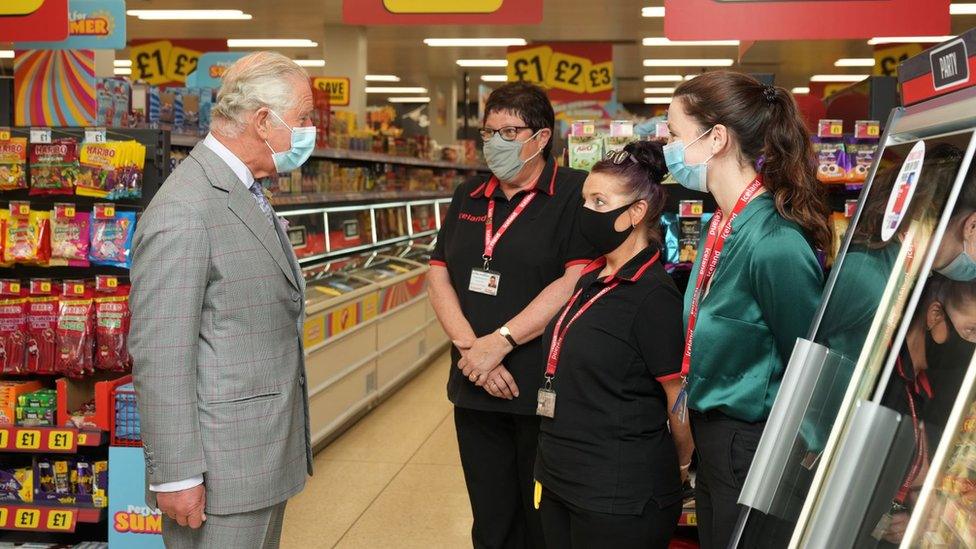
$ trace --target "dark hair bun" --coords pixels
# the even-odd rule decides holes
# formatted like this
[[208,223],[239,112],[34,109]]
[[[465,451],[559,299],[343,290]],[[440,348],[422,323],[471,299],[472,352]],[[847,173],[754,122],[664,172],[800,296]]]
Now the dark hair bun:
[[625,149],[640,165],[648,174],[648,178],[654,183],[659,184],[663,181],[667,174],[668,170],[664,159],[663,148],[661,144],[649,141],[637,141],[627,145]]

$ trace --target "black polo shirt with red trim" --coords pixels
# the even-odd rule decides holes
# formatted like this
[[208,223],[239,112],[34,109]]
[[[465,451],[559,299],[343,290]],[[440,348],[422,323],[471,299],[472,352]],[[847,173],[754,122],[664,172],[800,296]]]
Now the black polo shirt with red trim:
[[[647,248],[621,268],[615,276],[599,278],[606,261],[602,258],[587,267],[576,289],[582,292],[565,318],[572,318],[581,307],[610,283],[620,284],[593,304],[567,329],[552,386],[556,394],[554,419],[543,418],[535,471],[537,481],[566,501],[589,511],[616,514],[641,514],[648,502],[664,507],[681,500],[681,486],[677,454],[668,427],[667,396],[660,382],[680,378],[684,342],[681,295],[652,248]],[[551,322],[542,341],[548,350],[556,321]]]
[[[534,188],[517,193],[510,200],[505,197],[496,178],[479,177],[471,179],[457,189],[440,231],[430,263],[446,267],[465,316],[478,337],[490,334],[519,314],[547,287],[562,276],[568,266],[588,263],[598,254],[579,232],[578,219],[582,203],[582,185],[587,172],[557,166],[550,157]],[[461,354],[452,348],[452,366],[448,384],[448,397],[456,406],[485,411],[495,411],[534,415],[545,355],[540,338],[522,343],[507,356],[503,363],[513,376],[520,389],[520,396],[512,401],[495,398],[466,379],[456,367]],[[485,223],[490,198],[495,200],[493,227],[497,232],[528,191],[538,194],[499,240],[494,251],[490,269],[501,274],[497,297],[468,291],[472,268],[482,268],[485,243]]]

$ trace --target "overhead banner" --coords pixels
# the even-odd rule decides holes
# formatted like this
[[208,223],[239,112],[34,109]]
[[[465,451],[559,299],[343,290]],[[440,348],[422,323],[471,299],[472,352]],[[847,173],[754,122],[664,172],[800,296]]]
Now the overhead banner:
[[790,40],[855,39],[885,36],[947,35],[951,30],[949,6],[951,0],[797,0],[772,2],[768,0],[665,0],[665,36],[672,40],[706,40],[727,39],[750,40]]
[[66,39],[69,35],[68,18],[68,0],[1,0],[0,5],[0,41],[58,41]]
[[187,80],[187,85],[191,87],[198,87],[219,88],[221,84],[221,80],[224,73],[234,62],[248,54],[248,52],[208,52],[200,56],[197,62],[196,69],[189,76]]
[[612,45],[608,43],[599,44],[589,43],[556,42],[518,47],[509,47],[507,55],[507,81],[525,81],[548,88],[551,100],[558,101],[594,100],[605,101],[612,98],[615,80]]
[[124,49],[126,45],[126,20],[124,0],[69,0],[67,17],[69,22],[69,34],[66,40],[54,42],[32,42],[15,44],[16,49]]
[[14,57],[15,121],[16,126],[89,126],[95,124],[97,111],[94,50],[17,50]]
[[541,23],[543,14],[543,0],[343,0],[343,20],[345,24],[362,25],[512,25],[519,24],[532,25]]
[[188,76],[196,70],[200,58],[204,52],[226,50],[226,40],[139,40],[131,43],[129,48],[133,80],[141,79],[149,84],[158,86],[169,85],[181,86],[186,84]]

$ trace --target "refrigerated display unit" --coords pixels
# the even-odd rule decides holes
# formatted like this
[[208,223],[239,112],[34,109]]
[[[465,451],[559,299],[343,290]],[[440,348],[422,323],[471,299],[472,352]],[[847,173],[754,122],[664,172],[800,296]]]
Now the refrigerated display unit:
[[964,269],[948,267],[960,251],[970,223],[976,240],[976,173],[972,161],[976,140],[976,75],[930,87],[930,94],[917,94],[919,82],[939,82],[945,53],[962,56],[952,66],[970,66],[965,52],[976,52],[976,33],[969,33],[905,63],[899,72],[906,94],[919,102],[895,109],[887,123],[880,150],[828,280],[821,305],[807,338],[797,341],[740,497],[743,510],[732,544],[738,547],[803,547],[831,549],[874,547],[973,547],[972,537],[958,525],[973,518],[973,483],[969,467],[973,423],[966,420],[971,407],[976,325],[976,283]]

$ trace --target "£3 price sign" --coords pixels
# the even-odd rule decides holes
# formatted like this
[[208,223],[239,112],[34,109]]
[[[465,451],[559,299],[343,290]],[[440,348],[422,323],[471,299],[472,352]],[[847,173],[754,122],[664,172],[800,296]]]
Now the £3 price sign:
[[574,44],[557,43],[557,44],[533,46],[526,48],[510,48],[507,57],[507,80],[530,82],[563,93],[561,99],[569,99],[578,96],[601,94],[608,100],[614,86],[614,64],[612,60],[612,50],[609,44],[585,47]]

